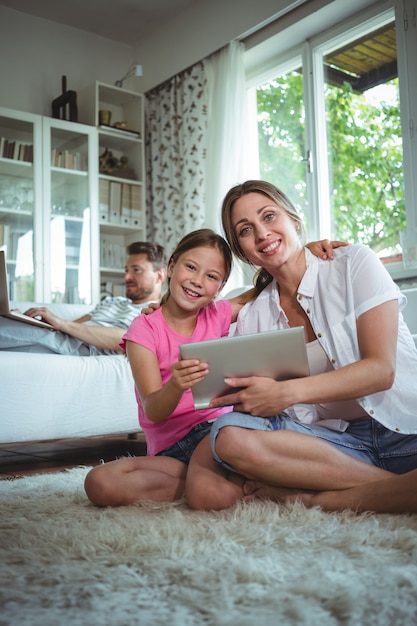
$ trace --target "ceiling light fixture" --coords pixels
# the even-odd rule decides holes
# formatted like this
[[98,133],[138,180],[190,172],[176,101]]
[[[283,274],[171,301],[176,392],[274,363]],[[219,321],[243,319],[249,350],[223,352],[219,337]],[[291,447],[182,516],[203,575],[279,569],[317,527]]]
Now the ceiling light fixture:
[[136,64],[132,64],[129,68],[127,72],[120,80],[116,80],[114,85],[121,88],[123,85],[123,81],[131,77],[132,76],[138,76],[138,77],[143,75],[142,66],[143,65]]

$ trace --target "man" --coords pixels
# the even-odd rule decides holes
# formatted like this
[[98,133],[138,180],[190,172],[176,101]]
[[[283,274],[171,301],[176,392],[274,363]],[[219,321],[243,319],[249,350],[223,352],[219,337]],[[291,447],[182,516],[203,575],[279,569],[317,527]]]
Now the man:
[[0,318],[0,350],[31,352],[41,352],[77,355],[111,354],[120,351],[119,344],[125,331],[136,316],[151,302],[156,302],[160,300],[162,286],[166,277],[166,258],[164,249],[161,245],[145,242],[136,242],[127,246],[127,260],[125,268],[125,277],[126,297],[109,297],[95,307],[90,314],[73,321],[65,320],[43,307],[34,307],[25,312],[28,316],[40,318],[53,326],[56,332],[18,322],[5,318]]

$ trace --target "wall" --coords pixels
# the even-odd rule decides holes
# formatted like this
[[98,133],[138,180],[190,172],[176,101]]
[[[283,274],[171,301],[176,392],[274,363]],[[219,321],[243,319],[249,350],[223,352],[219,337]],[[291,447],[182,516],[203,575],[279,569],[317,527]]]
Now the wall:
[[0,6],[0,105],[18,110],[51,116],[51,101],[61,94],[61,75],[67,75],[67,89],[78,91],[95,80],[112,84],[125,73],[132,61],[132,47],[118,43],[69,27],[64,26]]
[[[140,81],[140,90],[144,92],[159,84],[221,48],[231,41],[253,31],[277,18],[299,4],[315,4],[317,0],[199,0],[168,23],[141,40],[134,48],[135,62],[142,64],[144,74]],[[319,0],[320,4],[326,4],[331,0]]]
[[132,62],[143,64],[144,77],[133,77],[123,84],[127,88],[144,92],[224,46],[231,40],[271,20],[292,6],[298,5],[306,0],[205,0],[200,0],[165,26],[150,34],[133,48],[80,30],[0,6],[0,106],[46,115],[50,115],[51,101],[61,94],[61,75],[67,75],[67,88],[77,91],[95,80],[111,84],[123,76]]
[[256,34],[250,44],[259,43],[259,37],[271,37],[275,27],[272,22],[292,9],[293,13],[281,22],[287,26],[296,16],[301,22],[303,17],[316,13],[318,18],[323,19],[321,10],[327,6],[342,15],[347,3],[350,12],[357,11],[375,0],[351,0],[350,4],[341,0],[238,0],[196,0],[188,9],[179,14],[167,24],[150,33],[133,47],[119,43],[69,27],[0,6],[0,105],[50,116],[51,101],[61,93],[61,75],[67,75],[67,88],[77,91],[95,80],[111,84],[123,76],[132,62],[142,64],[144,76],[130,78],[123,86],[130,89],[145,92],[226,45],[229,41],[252,33],[262,26],[266,29],[260,36]]

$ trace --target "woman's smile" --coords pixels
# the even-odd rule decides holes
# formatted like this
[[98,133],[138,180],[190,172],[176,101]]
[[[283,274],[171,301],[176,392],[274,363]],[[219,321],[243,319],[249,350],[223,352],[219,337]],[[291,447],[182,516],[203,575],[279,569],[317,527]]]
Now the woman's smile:
[[265,246],[259,248],[259,252],[265,255],[272,254],[270,253],[275,253],[279,247],[281,243],[281,240],[276,240],[274,241],[269,243]]

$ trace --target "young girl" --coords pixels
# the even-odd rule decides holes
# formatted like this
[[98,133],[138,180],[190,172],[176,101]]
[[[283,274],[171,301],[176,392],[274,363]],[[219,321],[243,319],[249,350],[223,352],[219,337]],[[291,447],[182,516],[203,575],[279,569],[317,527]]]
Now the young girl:
[[229,277],[232,264],[231,252],[225,240],[209,229],[201,229],[188,234],[178,244],[168,263],[168,290],[162,301],[162,306],[152,315],[141,315],[136,318],[124,336],[121,346],[126,350],[134,377],[140,424],[145,434],[148,456],[123,458],[93,468],[86,477],[85,484],[86,493],[93,503],[100,506],[113,506],[133,504],[143,500],[172,501],[183,496],[188,462],[196,446],[209,433],[212,421],[231,408],[222,408],[198,411],[194,407],[191,388],[207,374],[207,364],[194,360],[179,360],[179,346],[183,343],[219,338],[228,334],[231,322],[236,320],[242,298],[214,302]]

